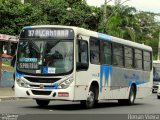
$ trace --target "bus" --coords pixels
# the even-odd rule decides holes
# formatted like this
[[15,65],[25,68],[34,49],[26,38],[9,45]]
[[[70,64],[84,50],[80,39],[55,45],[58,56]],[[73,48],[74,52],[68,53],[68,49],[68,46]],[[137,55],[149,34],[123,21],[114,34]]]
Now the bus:
[[154,60],[153,63],[153,87],[152,92],[154,92],[152,93],[157,92],[158,88],[158,87],[160,84],[160,60]]
[[23,28],[20,34],[19,39],[17,55],[16,67],[15,90],[15,95],[18,97],[22,97],[31,98],[35,100],[38,106],[43,107],[48,105],[51,100],[59,100],[78,101],[86,108],[91,108],[101,100],[118,100],[118,103],[132,105],[136,98],[144,98],[152,93],[153,74],[152,65],[152,48],[143,44],[139,44],[131,41],[96,32],[82,28],[71,26],[49,25],[39,25],[37,26],[27,26]]

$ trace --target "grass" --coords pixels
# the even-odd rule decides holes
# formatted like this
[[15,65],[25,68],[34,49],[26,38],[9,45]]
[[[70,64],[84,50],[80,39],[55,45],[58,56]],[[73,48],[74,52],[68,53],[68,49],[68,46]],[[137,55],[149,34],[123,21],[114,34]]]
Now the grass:
[[15,69],[11,66],[9,61],[2,61],[2,73],[4,71],[9,72],[13,72],[14,70]]

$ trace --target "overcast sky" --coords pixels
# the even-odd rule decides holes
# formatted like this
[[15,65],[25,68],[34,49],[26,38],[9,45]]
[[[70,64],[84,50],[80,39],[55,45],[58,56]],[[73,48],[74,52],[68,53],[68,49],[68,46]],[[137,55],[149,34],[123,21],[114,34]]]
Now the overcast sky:
[[[130,0],[126,2],[125,1],[124,5],[127,5],[135,7],[137,10],[143,11],[147,11],[156,13],[160,13],[160,0]],[[105,0],[87,0],[87,3],[90,5],[94,6],[98,6],[98,7],[102,5],[102,3],[103,5]],[[107,4],[109,4],[113,5],[114,3],[115,2],[110,2]],[[127,0],[121,0],[122,2]],[[108,1],[110,0],[106,0]],[[115,0],[111,0],[113,1]]]

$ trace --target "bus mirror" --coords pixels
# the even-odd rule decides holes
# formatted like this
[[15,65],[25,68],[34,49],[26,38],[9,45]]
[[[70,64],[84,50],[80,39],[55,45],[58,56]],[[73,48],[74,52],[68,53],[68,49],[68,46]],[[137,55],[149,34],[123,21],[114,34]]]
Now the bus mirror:
[[82,63],[78,62],[76,66],[76,70],[87,70],[88,68],[88,64],[86,63]]

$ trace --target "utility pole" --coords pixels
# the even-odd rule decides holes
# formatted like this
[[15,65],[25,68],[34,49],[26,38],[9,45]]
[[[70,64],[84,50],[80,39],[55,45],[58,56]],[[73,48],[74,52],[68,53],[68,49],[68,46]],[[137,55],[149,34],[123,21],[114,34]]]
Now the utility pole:
[[3,43],[4,42],[0,41],[0,81],[2,77],[2,70],[1,72],[2,68],[2,59],[3,47]]
[[24,4],[24,0],[21,0],[21,3]]
[[83,0],[83,4],[86,4],[86,0]]
[[104,7],[104,14],[103,19],[105,23],[106,20],[106,12],[107,0],[105,0]]
[[107,18],[107,14],[106,10],[107,4],[108,3],[113,0],[106,1],[108,0],[105,0],[104,7],[103,20],[105,22]]
[[157,59],[159,62],[160,58],[160,29],[159,32],[159,38],[158,51]]

